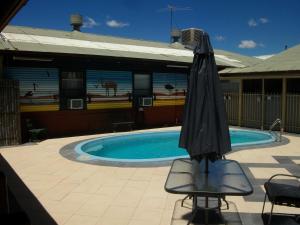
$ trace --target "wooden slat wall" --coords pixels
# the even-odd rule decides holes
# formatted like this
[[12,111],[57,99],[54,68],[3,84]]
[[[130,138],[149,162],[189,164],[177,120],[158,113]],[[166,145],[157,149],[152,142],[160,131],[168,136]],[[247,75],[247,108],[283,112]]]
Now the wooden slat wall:
[[19,97],[19,82],[14,80],[4,80],[0,79],[0,146],[11,145],[15,145],[20,143],[21,141],[20,116]]

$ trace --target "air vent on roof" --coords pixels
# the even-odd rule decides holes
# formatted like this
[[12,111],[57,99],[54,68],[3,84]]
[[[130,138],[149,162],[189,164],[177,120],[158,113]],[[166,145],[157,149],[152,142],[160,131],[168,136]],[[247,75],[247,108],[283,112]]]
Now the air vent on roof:
[[197,42],[200,40],[200,36],[203,31],[203,30],[195,28],[188,28],[190,29],[185,29],[181,31],[181,34],[182,44],[187,46],[192,47],[196,46]]
[[73,30],[80,31],[80,27],[81,27],[83,23],[83,19],[81,15],[79,14],[74,14],[70,16],[70,23],[73,27]]

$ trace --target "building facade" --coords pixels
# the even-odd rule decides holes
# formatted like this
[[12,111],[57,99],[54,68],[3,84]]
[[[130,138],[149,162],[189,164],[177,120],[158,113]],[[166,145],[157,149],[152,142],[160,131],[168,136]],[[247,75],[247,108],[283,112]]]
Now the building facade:
[[225,94],[225,101],[227,109],[228,119],[232,125],[251,127],[263,129],[269,129],[276,119],[280,119],[281,123],[275,128],[290,132],[300,133],[300,45],[297,45],[255,65],[243,68],[228,68],[219,72],[223,82],[223,86]]
[[[19,84],[19,92],[20,118],[23,141],[27,140],[28,120],[32,121],[36,127],[46,128],[49,137],[53,137],[101,132],[110,132],[114,129],[125,129],[132,125],[136,128],[143,128],[178,125],[181,123],[184,101],[187,89],[187,82],[189,70],[193,59],[193,52],[179,43],[168,44],[88,34],[76,31],[71,32],[9,26],[1,33],[0,48],[2,75],[2,80],[17,80]],[[257,61],[251,58],[219,50],[215,50],[215,55],[219,70],[226,68],[238,68],[253,65]]]

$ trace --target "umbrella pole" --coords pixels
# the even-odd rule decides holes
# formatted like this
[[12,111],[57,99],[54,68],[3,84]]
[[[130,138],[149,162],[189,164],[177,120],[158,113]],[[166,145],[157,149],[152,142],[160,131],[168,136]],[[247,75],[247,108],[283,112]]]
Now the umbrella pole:
[[208,174],[209,172],[209,165],[208,167],[209,162],[207,161],[209,161],[207,156],[205,156],[205,173]]
[[[208,224],[208,220],[209,214],[208,216],[209,211],[208,213],[209,203],[209,199],[206,195],[205,200],[205,206],[204,210],[205,216],[204,221],[205,219],[205,224]],[[209,167],[209,160],[207,156],[205,156],[205,171],[206,179],[208,179]]]

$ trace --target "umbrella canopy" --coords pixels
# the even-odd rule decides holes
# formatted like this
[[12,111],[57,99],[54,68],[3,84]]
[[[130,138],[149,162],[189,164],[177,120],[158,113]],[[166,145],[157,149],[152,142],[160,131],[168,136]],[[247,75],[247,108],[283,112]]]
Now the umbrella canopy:
[[194,56],[193,63],[189,77],[187,94],[184,111],[183,122],[180,137],[179,146],[187,150],[191,158],[200,161],[204,156],[212,161],[213,161],[219,158],[223,155],[231,150],[231,145],[228,125],[227,122],[223,95],[215,61],[213,49],[210,42],[208,34],[203,32],[198,43],[194,50]]

